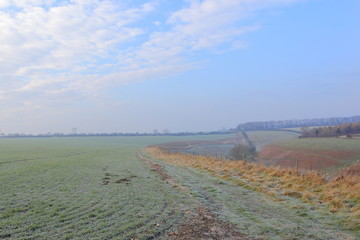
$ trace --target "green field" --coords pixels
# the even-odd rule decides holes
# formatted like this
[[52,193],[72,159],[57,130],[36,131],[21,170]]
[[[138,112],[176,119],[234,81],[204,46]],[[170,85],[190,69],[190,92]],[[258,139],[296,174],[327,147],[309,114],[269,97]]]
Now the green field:
[[[160,233],[177,221],[181,215],[177,206],[181,206],[181,198],[178,193],[165,184],[155,175],[150,172],[148,167],[135,159],[134,151],[145,143],[145,139],[137,138],[79,138],[53,139],[1,139],[0,145],[1,151],[0,180],[1,178],[0,203],[1,220],[0,225],[0,238],[23,239],[86,239],[101,239],[121,237],[127,239],[134,235],[143,238]],[[115,183],[118,179],[129,178],[127,182]],[[157,223],[162,223],[160,227],[154,228]]]
[[274,131],[248,131],[246,132],[249,138],[252,142],[252,143],[256,145],[257,150],[260,151],[266,145],[270,143],[286,140],[290,139],[294,139],[301,135],[290,131],[278,131],[272,130]]
[[178,188],[166,181],[149,165],[137,158],[135,152],[147,145],[174,141],[223,138],[223,136],[194,136],[192,137],[116,137],[54,138],[28,138],[0,139],[0,239],[169,239],[169,233],[177,230],[179,224],[190,219],[192,215],[187,213],[202,207],[221,220],[233,224],[238,231],[254,239],[355,239],[355,232],[347,233],[342,226],[343,219],[322,209],[316,209],[288,196],[280,201],[274,201],[262,194],[245,189],[201,171],[174,166],[152,159],[157,164],[180,185],[187,189]]

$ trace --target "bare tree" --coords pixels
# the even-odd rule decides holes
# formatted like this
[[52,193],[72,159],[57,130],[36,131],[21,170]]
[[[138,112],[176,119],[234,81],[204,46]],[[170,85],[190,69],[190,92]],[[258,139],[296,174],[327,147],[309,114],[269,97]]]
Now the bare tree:
[[255,161],[256,151],[256,147],[252,145],[253,146],[249,146],[242,144],[237,144],[239,145],[235,145],[231,150],[229,154],[230,158],[234,160]]

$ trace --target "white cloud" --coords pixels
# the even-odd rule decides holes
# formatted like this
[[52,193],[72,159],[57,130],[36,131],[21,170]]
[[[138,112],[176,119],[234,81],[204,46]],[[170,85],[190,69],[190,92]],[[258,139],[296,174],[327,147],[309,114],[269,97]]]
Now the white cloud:
[[[121,55],[119,46],[144,32],[138,27],[127,27],[127,25],[134,22],[154,9],[152,4],[145,4],[137,8],[123,9],[112,1],[92,1],[90,5],[88,1],[75,1],[63,5],[47,8],[35,6],[42,4],[47,1],[14,1],[14,5],[22,8],[15,12],[0,11],[0,55],[1,73],[3,82],[15,76],[22,80],[24,85],[22,89],[32,89],[43,85],[38,82],[52,81],[53,77],[65,72],[69,74],[83,70],[85,72],[90,69],[94,71],[104,66],[103,61],[113,61],[113,55]],[[6,1],[1,4],[6,5]]]
[[[129,7],[120,1],[106,0],[71,0],[67,1],[43,0],[0,0],[0,89],[1,111],[12,108],[12,112],[33,108],[39,108],[54,105],[58,106],[62,102],[87,98],[100,99],[107,90],[120,85],[152,78],[169,76],[199,66],[187,57],[195,51],[207,49],[217,52],[223,51],[226,43],[228,50],[246,47],[246,43],[240,37],[247,32],[259,29],[258,23],[245,24],[243,20],[255,15],[257,10],[292,3],[296,0],[189,0],[188,6],[168,14],[167,23],[151,20],[153,30],[142,23],[149,14],[156,13],[159,2],[155,0],[136,7]],[[5,98],[8,102],[15,102],[15,105],[3,103]],[[162,31],[155,31],[161,27]]]
[[295,2],[299,0],[223,0],[206,0],[202,1],[194,0],[190,0],[190,6],[182,9],[172,14],[167,23],[175,24],[175,30],[183,35],[183,37],[191,41],[193,49],[198,49],[209,48],[220,45],[229,41],[236,41],[237,38],[245,33],[259,29],[259,25],[255,22],[250,25],[242,22],[244,20],[256,15],[257,11],[263,9]]

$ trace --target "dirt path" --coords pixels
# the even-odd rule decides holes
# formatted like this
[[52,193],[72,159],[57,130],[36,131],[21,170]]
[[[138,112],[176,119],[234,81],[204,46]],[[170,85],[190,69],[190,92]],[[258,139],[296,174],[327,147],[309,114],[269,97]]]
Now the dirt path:
[[[235,240],[244,240],[251,239],[242,234],[239,232],[235,225],[229,223],[218,219],[216,215],[212,213],[210,209],[202,206],[198,201],[196,211],[187,211],[183,214],[186,216],[183,222],[179,225],[177,230],[169,233],[166,239],[173,240],[204,240],[208,240],[212,239],[217,240],[224,240],[228,239]],[[157,173],[166,182],[174,187],[178,188],[188,194],[189,193],[189,189],[181,184],[174,178],[165,172],[162,166],[158,164],[153,162],[150,158],[145,157],[139,150],[136,155],[139,160],[143,161],[151,167],[153,171]]]
[[225,180],[212,176],[207,172],[189,168],[185,168],[168,164],[149,157],[142,156],[142,158],[146,158],[159,174],[161,176],[167,176],[163,179],[176,186],[181,186],[181,190],[187,192],[189,197],[195,198],[198,205],[197,211],[189,214],[186,221],[178,227],[177,231],[170,234],[166,239],[277,239],[281,240],[286,239],[319,239],[317,240],[332,239],[336,240],[357,239],[353,235],[346,233],[339,223],[342,220],[327,211],[319,210],[292,197],[272,198],[263,194],[246,189],[234,184],[230,181]]

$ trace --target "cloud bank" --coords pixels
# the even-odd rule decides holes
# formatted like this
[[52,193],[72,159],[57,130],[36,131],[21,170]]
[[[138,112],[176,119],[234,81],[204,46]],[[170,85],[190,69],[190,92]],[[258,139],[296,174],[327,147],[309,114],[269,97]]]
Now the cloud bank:
[[46,0],[0,0],[0,109],[2,118],[18,112],[40,109],[58,109],[77,101],[97,101],[104,98],[108,90],[125,84],[173,75],[200,66],[190,57],[200,51],[217,52],[235,50],[246,46],[242,39],[243,34],[258,30],[261,26],[255,21],[250,21],[260,10],[283,6],[297,1],[293,0],[196,0],[176,1],[177,10],[166,13],[166,19],[156,17],[163,1],[149,1],[134,6],[130,1],[96,0],[67,0],[62,1]]

